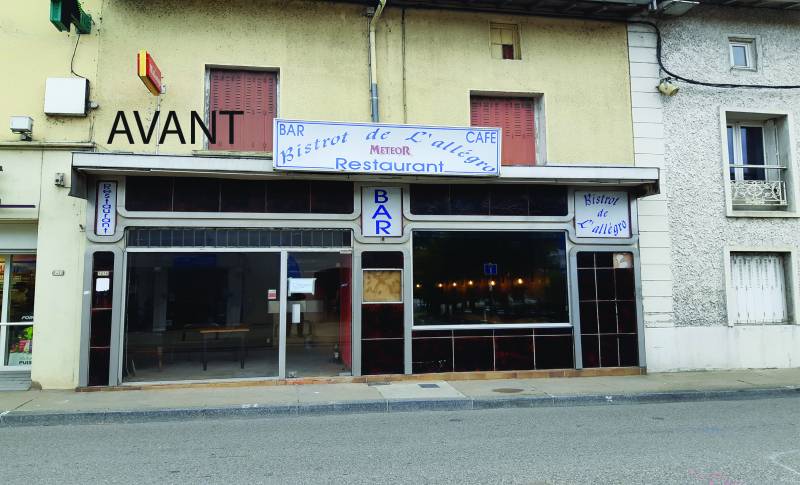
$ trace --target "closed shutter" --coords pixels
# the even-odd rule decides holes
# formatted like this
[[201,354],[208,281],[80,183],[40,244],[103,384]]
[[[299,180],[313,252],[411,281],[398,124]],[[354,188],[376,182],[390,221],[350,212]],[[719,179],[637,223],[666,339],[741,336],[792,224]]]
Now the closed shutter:
[[471,126],[498,127],[502,129],[502,165],[512,165],[531,166],[536,164],[536,158],[534,106],[535,100],[531,98],[488,97],[471,97]]
[[[210,76],[210,112],[217,111],[217,132],[216,143],[209,144],[210,150],[230,150],[268,152],[272,152],[273,121],[277,113],[277,73],[271,72],[220,70],[212,70]],[[244,115],[236,116],[233,143],[229,143],[229,116],[219,116],[219,111],[243,111]]]
[[778,323],[785,322],[788,316],[787,307],[784,259],[783,255],[772,253],[731,253],[731,274],[734,301],[735,323],[746,324],[769,323]]

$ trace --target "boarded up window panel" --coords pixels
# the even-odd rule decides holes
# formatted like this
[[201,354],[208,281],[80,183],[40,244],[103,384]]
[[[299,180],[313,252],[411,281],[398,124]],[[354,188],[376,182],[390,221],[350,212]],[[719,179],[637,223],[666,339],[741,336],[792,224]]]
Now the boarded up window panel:
[[502,165],[510,165],[531,166],[535,164],[535,127],[534,106],[535,100],[531,98],[507,98],[473,97],[471,101],[471,124],[475,126],[498,127],[502,129]]
[[[277,113],[277,74],[272,72],[214,70],[211,72],[210,111],[217,111],[217,143],[209,144],[209,149],[216,150],[260,151],[272,151],[272,123]],[[219,111],[243,111],[244,115],[236,116],[233,144],[229,142],[229,116],[219,116]]]

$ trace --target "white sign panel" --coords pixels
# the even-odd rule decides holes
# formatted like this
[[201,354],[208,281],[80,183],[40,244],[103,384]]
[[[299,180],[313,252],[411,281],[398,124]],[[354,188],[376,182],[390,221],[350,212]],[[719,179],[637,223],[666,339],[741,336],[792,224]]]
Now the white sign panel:
[[273,161],[275,170],[285,170],[350,173],[421,175],[481,176],[499,176],[501,145],[501,133],[499,128],[451,127],[308,121],[275,119],[273,144],[274,150]]
[[628,193],[623,191],[575,191],[575,227],[577,237],[594,238],[627,238],[631,237],[630,226],[629,203]]
[[291,276],[288,280],[288,294],[314,294],[315,282],[316,278],[291,278]]
[[366,237],[397,237],[402,236],[402,190],[398,187],[362,187],[362,235]]
[[99,181],[97,190],[96,209],[95,234],[99,236],[114,236],[116,227],[116,210],[117,188],[117,182],[113,181]]

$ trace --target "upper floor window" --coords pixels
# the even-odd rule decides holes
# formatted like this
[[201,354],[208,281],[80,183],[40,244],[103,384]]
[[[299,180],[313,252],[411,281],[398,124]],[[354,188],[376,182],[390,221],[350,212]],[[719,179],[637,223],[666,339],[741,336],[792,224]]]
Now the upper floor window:
[[493,58],[498,59],[520,59],[519,36],[518,26],[513,24],[506,24],[490,23],[491,43],[491,53]]
[[537,142],[536,138],[535,111],[536,99],[531,97],[503,97],[471,96],[471,126],[486,127],[498,127],[502,129],[502,165],[532,166],[536,164],[536,154]]
[[788,204],[787,183],[789,170],[785,150],[789,149],[782,146],[782,141],[787,138],[785,116],[761,120],[759,115],[751,119],[742,119],[729,115],[726,126],[727,136],[727,158],[731,189],[731,202],[734,210],[785,209]]
[[737,69],[741,69],[756,70],[755,39],[751,38],[729,38],[730,63],[732,68]]
[[224,111],[242,111],[243,115],[235,116],[233,143],[230,142],[228,117],[217,116],[217,131],[215,143],[209,143],[209,150],[222,150],[268,152],[272,152],[273,120],[277,114],[277,72],[216,69],[210,69],[209,113]]

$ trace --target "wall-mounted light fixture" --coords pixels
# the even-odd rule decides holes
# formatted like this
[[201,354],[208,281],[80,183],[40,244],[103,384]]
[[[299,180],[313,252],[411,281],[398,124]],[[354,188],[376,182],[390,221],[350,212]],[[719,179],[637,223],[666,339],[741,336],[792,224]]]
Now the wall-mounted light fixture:
[[673,96],[678,93],[679,89],[677,85],[673,84],[671,78],[663,78],[657,87],[658,91],[662,94],[666,96]]
[[10,121],[10,129],[12,133],[20,134],[23,141],[31,141],[32,137],[33,119],[28,116],[11,116]]

